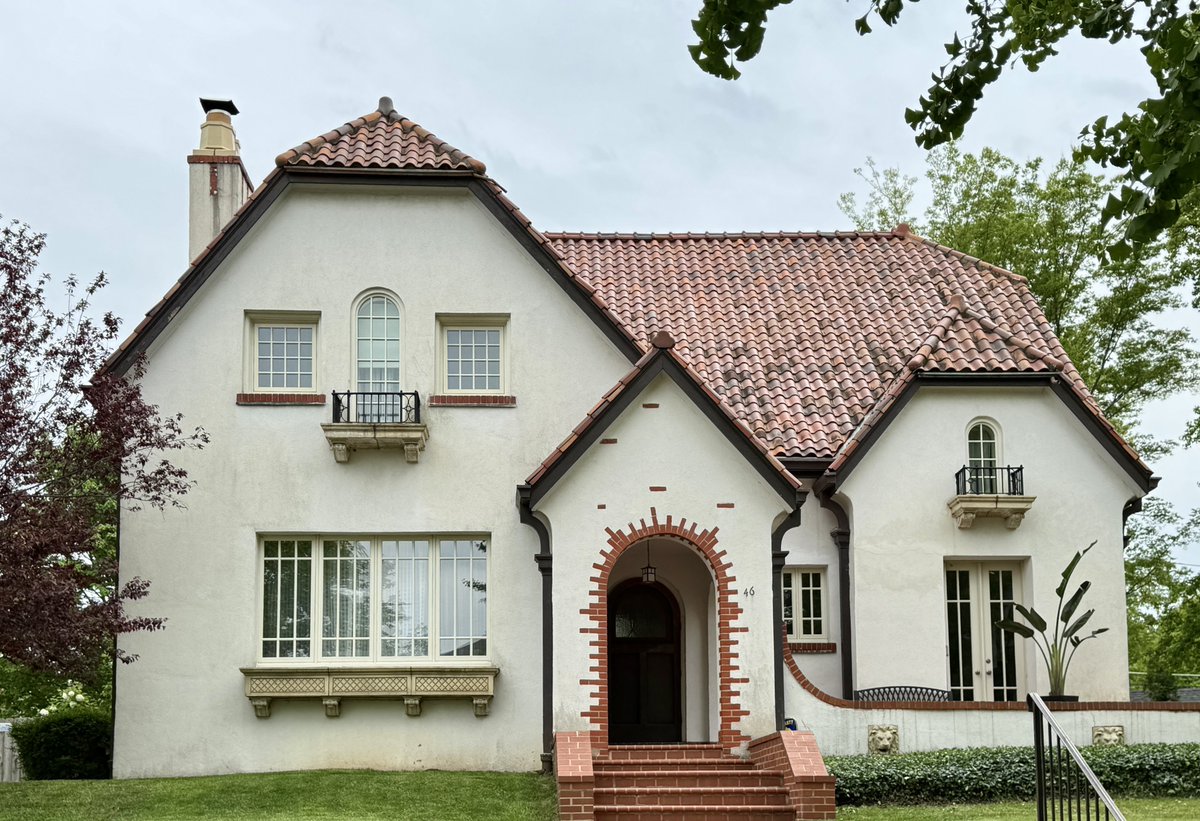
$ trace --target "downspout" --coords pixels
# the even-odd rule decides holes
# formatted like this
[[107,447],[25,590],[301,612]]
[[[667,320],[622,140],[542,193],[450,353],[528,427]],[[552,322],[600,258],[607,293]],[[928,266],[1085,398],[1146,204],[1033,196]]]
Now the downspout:
[[784,675],[782,605],[782,574],[788,552],[782,549],[782,543],[785,533],[801,524],[801,508],[807,496],[807,491],[797,490],[793,508],[784,520],[773,530],[771,539],[772,549],[772,590],[776,627],[773,632],[774,636],[775,722],[777,730],[783,730],[785,708],[784,689]]
[[853,668],[852,663],[853,633],[851,621],[849,549],[851,532],[848,515],[842,505],[833,499],[834,486],[831,474],[827,474],[813,486],[821,507],[834,514],[837,526],[830,534],[838,550],[838,569],[840,610],[840,636],[842,697],[848,700],[853,699]]
[[534,557],[542,579],[542,660],[543,670],[542,693],[542,723],[543,751],[540,757],[543,774],[552,773],[553,723],[553,620],[552,597],[552,557],[549,532],[543,522],[535,516],[531,508],[531,498],[532,486],[520,485],[517,489],[517,501],[520,521],[534,529],[539,539],[539,550]]

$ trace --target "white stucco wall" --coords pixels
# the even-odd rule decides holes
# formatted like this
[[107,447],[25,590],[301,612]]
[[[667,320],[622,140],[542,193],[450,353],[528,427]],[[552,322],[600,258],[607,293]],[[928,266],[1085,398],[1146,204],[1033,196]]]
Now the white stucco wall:
[[[530,770],[537,768],[541,744],[540,577],[532,557],[538,547],[535,533],[519,521],[514,499],[517,486],[630,366],[587,317],[472,196],[457,190],[357,188],[287,191],[152,346],[143,387],[149,400],[208,430],[213,440],[205,450],[172,455],[196,483],[183,510],[130,512],[122,516],[122,575],[152,580],[151,595],[133,611],[168,618],[165,631],[121,637],[121,646],[141,659],[118,670],[115,772],[122,777],[342,767]],[[270,719],[256,719],[243,691],[241,668],[257,664],[260,588],[259,534],[486,534],[489,539],[489,664],[501,668],[489,718],[474,718],[469,700],[426,701],[421,717],[407,717],[401,701],[344,701],[340,718],[326,718],[319,701],[274,702]],[[234,395],[244,390],[245,310],[319,311],[315,380],[318,393],[352,387],[352,316],[358,295],[372,287],[388,288],[402,300],[402,384],[426,398],[436,391],[437,313],[507,313],[508,392],[518,397],[516,408],[423,408],[431,439],[418,464],[406,464],[401,452],[356,452],[348,464],[336,464],[319,425],[330,419],[330,407],[238,407]]]
[[[825,570],[825,587],[824,616],[826,623],[826,638],[810,640],[815,642],[836,644],[838,650],[833,653],[797,653],[797,657],[810,680],[824,691],[839,696],[842,692],[841,660],[843,651],[840,624],[841,597],[838,564],[838,550],[830,534],[838,526],[833,514],[821,507],[815,495],[810,494],[803,505],[800,524],[785,534],[781,547],[788,552],[786,567],[816,567]],[[810,641],[799,637],[799,642]]]
[[[822,755],[859,755],[867,753],[868,729],[871,725],[894,725],[899,729],[899,751],[912,752],[956,748],[1010,746],[1033,746],[1033,719],[1027,710],[921,710],[844,708],[823,702],[805,690],[789,674],[785,683],[786,714],[797,719],[799,729],[812,731]],[[1054,710],[1054,718],[1078,747],[1091,744],[1093,726],[1123,726],[1126,744],[1170,743],[1193,743],[1200,734],[1200,712],[1184,712],[1141,710]]]
[[[536,507],[548,519],[553,530],[555,638],[555,731],[589,730],[588,721],[581,714],[591,708],[591,688],[580,686],[580,681],[594,678],[587,635],[579,632],[593,625],[581,611],[590,605],[595,563],[602,563],[601,551],[607,547],[607,529],[626,530],[629,523],[650,522],[652,506],[661,520],[696,522],[698,530],[718,528],[718,550],[727,551],[743,613],[734,625],[749,629],[737,635],[740,671],[750,682],[740,686],[740,704],[751,713],[739,729],[754,738],[774,731],[773,630],[776,622],[771,592],[771,533],[774,522],[788,510],[782,499],[673,381],[664,376],[654,381],[602,435],[618,442],[593,445]],[[689,733],[694,731],[695,700],[704,696],[689,689]],[[708,695],[710,715],[718,697],[714,682]],[[709,723],[710,738],[688,740],[716,740],[715,715]],[[733,509],[716,507],[722,503],[734,503]]]
[[[1122,507],[1139,489],[1048,388],[921,388],[840,487],[851,508],[855,688],[903,684],[948,687],[944,567],[947,560],[1010,560],[1022,563],[1022,600],[1053,620],[1060,573],[1077,550],[1098,541],[1076,571],[1072,584],[1093,581],[1083,604],[1097,611],[1088,628],[1109,627],[1110,631],[1082,646],[1072,665],[1067,689],[1087,700],[1119,700],[1128,698],[1126,621],[1122,547]],[[971,529],[958,529],[946,506],[954,494],[954,474],[965,462],[968,424],[981,416],[995,420],[1001,431],[1000,465],[1023,465],[1026,494],[1038,497],[1020,527],[1009,531],[1000,519],[977,519]],[[1048,680],[1030,642],[1017,644],[1025,655],[1026,689],[1048,692]]]

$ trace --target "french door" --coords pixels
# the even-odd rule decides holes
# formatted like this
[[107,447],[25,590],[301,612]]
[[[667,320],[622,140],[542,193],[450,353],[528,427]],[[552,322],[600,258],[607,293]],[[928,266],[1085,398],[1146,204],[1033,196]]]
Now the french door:
[[948,680],[952,701],[1016,701],[1024,696],[1023,653],[1019,652],[1016,635],[996,629],[995,621],[1013,617],[1013,604],[1019,601],[1019,564],[1010,562],[947,562],[945,568],[946,596]]

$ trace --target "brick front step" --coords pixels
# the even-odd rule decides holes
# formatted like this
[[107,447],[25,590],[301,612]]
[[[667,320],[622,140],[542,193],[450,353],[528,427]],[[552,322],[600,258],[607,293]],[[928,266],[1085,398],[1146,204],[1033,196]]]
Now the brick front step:
[[700,787],[596,787],[594,791],[594,801],[598,812],[603,806],[622,805],[635,805],[665,809],[675,806],[704,806],[723,809],[732,806],[786,806],[788,798],[787,790],[781,785],[762,787],[738,787],[734,789],[710,786]]
[[609,787],[719,787],[729,789],[744,787],[773,787],[782,785],[782,776],[776,772],[759,770],[749,766],[738,768],[709,768],[663,769],[651,767],[642,769],[613,768],[611,764],[601,765],[598,761],[595,770],[597,781]]
[[680,760],[703,761],[739,760],[720,745],[714,744],[680,744],[676,745],[629,745],[610,747],[602,753],[600,760],[616,761],[649,760]]
[[795,812],[791,808],[765,805],[757,806],[675,806],[668,808],[657,808],[635,805],[596,806],[594,816],[597,821],[725,821],[732,817],[742,821],[778,821],[795,818]]
[[632,759],[625,761],[606,761],[599,759],[592,763],[596,772],[667,771],[715,771],[739,769],[750,772],[756,771],[754,764],[732,757],[724,759]]

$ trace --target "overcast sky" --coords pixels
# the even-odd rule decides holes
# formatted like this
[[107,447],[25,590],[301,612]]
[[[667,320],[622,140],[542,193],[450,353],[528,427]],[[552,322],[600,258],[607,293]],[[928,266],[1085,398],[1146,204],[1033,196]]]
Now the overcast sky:
[[[8,5],[0,32],[0,213],[49,234],[43,266],[56,274],[107,272],[113,282],[100,301],[133,326],[186,268],[186,155],[195,147],[202,118],[197,97],[232,98],[243,112],[234,119],[247,169],[257,184],[272,167],[277,153],[374,109],[380,96],[391,95],[398,110],[481,161],[542,230],[830,230],[850,227],[835,205],[838,193],[856,188],[853,170],[869,156],[917,175],[924,163],[903,120],[944,58],[943,43],[964,26],[960,1],[906,6],[899,27],[859,38],[852,21],[866,10],[867,0],[805,0],[772,13],[763,52],[734,84],[707,76],[692,64],[686,50],[699,0],[440,2],[69,3],[43,1]],[[1076,40],[1035,75],[1014,68],[988,93],[962,142],[969,151],[990,145],[1017,158],[1068,153],[1079,130],[1098,116],[1128,110],[1154,90],[1137,49]],[[1159,493],[1184,508],[1200,505],[1198,449],[1155,463],[1163,482]],[[1162,436],[1178,436],[1196,396],[1159,403],[1146,414],[1146,428]],[[1194,313],[1171,318],[1200,329]],[[1200,566],[1200,545],[1184,558]]]

